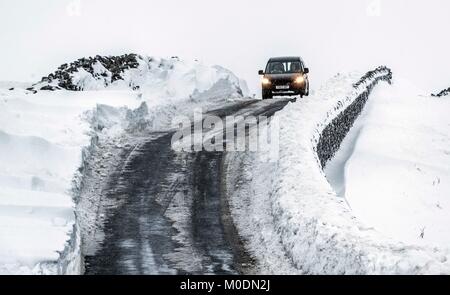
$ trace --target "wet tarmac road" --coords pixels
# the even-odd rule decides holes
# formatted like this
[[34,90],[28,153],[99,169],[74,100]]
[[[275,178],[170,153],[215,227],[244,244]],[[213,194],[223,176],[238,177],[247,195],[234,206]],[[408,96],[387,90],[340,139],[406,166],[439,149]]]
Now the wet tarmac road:
[[[213,152],[179,153],[171,149],[172,132],[153,134],[138,144],[128,153],[123,153],[128,157],[120,170],[111,172],[114,176],[110,180],[104,193],[109,202],[116,204],[107,208],[104,229],[104,238],[95,254],[85,257],[85,274],[232,274],[245,273],[252,263],[252,258],[246,253],[233,224],[226,199],[223,195],[223,174],[222,164],[223,152]],[[249,115],[259,115],[270,116],[285,106],[288,100],[274,100],[270,102],[254,101],[231,105],[216,110],[211,113],[222,117],[234,114],[239,111]]]

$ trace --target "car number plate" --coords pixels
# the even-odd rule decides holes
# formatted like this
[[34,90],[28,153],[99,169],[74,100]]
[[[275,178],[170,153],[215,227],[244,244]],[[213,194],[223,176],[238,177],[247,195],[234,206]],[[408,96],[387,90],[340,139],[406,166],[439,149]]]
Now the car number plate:
[[277,88],[275,89],[286,90],[284,89],[289,89],[289,85],[279,85],[275,87]]

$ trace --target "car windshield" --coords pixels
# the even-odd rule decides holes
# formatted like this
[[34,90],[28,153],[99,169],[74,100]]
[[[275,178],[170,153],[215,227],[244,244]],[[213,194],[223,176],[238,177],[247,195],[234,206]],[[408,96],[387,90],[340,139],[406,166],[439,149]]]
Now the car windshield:
[[278,74],[293,73],[297,73],[301,71],[302,71],[302,65],[300,61],[277,61],[273,62],[269,62],[266,69],[266,73],[271,74]]

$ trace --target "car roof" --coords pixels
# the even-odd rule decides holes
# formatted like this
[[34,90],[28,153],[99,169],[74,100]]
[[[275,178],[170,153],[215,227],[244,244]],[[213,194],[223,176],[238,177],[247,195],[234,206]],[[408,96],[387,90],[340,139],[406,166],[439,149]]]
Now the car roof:
[[295,61],[299,61],[303,62],[301,58],[302,57],[296,56],[286,56],[284,57],[273,57],[269,59],[269,62],[278,62]]

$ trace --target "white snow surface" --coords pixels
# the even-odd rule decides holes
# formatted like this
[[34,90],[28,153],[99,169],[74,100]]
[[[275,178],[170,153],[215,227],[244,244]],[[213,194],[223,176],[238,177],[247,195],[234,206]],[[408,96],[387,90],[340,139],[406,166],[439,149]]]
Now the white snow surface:
[[354,140],[345,141],[340,151],[335,159],[345,159],[340,161],[333,160],[326,169],[328,177],[334,185],[335,178],[328,173],[338,167],[343,177],[340,180],[341,196],[346,198],[355,216],[365,224],[372,227],[395,240],[417,245],[427,245],[442,248],[450,248],[450,231],[448,227],[450,223],[450,139],[450,100],[444,98],[418,96],[415,87],[404,80],[396,79],[392,87],[377,89],[370,99],[364,112],[358,120],[353,134]]
[[[121,90],[129,88],[139,88],[144,95],[149,98],[149,104],[159,104],[161,100],[170,100],[191,97],[194,99],[197,95],[210,89],[220,80],[227,81],[232,87],[227,89],[233,91],[228,94],[234,94],[239,88],[244,96],[248,95],[248,87],[245,81],[237,77],[230,71],[218,65],[211,66],[198,61],[187,61],[176,58],[169,59],[145,56],[136,56],[138,67],[124,70],[120,75],[122,79],[113,81],[111,72],[98,60],[93,66],[93,75],[81,67],[75,72],[70,74],[73,83],[79,90],[101,90],[105,89],[112,90]],[[36,90],[49,83],[46,82],[40,82],[35,85]],[[50,84],[53,85],[59,84],[57,79]]]
[[[127,80],[106,88],[89,74],[78,71],[79,82],[87,91],[39,91],[35,94],[20,88],[18,83],[1,83],[0,94],[0,274],[55,274],[60,272],[57,263],[60,254],[66,247],[75,223],[72,182],[81,164],[82,150],[89,145],[94,131],[100,136],[117,136],[138,122],[130,122],[126,111],[141,107],[147,128],[156,129],[170,126],[171,117],[188,111],[190,107],[202,107],[222,101],[241,99],[239,79],[226,69],[195,62],[191,63],[175,60],[168,68],[149,72],[144,67],[124,73]],[[132,91],[126,84],[131,81],[138,81],[142,87],[139,91]],[[80,265],[69,261],[70,268],[66,273],[77,273],[81,271]],[[69,253],[68,257],[75,260],[78,253]],[[99,64],[95,71],[103,71]],[[14,91],[7,90],[14,86]]]
[[[290,104],[278,113],[280,119],[280,149],[279,158],[273,165],[253,155],[246,161],[232,159],[228,167],[242,163],[247,164],[242,173],[245,185],[239,182],[235,185],[231,203],[234,216],[246,211],[246,215],[236,218],[237,226],[247,243],[250,253],[260,260],[258,267],[265,273],[338,274],[450,274],[450,254],[448,250],[434,247],[414,245],[391,239],[365,223],[355,215],[344,198],[338,196],[329,183],[320,165],[315,149],[322,130],[364,90],[365,84],[355,90],[351,85],[363,75],[357,72],[347,75],[337,75],[311,96]],[[279,269],[272,269],[270,260],[275,256]],[[379,218],[384,218],[384,212],[378,204],[373,210],[378,210]],[[390,87],[382,82],[375,88]],[[253,191],[252,200],[244,197]],[[262,210],[272,214],[259,214],[257,210]],[[262,177],[270,172],[273,178]],[[273,251],[268,256],[266,250]]]

